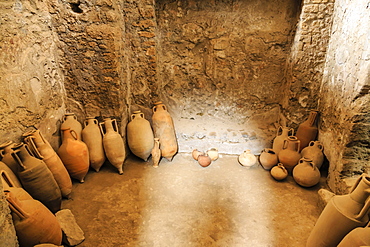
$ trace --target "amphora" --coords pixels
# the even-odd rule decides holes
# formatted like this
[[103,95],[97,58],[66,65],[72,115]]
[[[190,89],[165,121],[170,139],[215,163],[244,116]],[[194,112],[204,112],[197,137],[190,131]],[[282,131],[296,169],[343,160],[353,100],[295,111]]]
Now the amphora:
[[292,128],[280,126],[278,128],[276,137],[274,138],[272,148],[276,155],[283,149],[284,141],[289,136],[293,136],[294,134],[294,129]]

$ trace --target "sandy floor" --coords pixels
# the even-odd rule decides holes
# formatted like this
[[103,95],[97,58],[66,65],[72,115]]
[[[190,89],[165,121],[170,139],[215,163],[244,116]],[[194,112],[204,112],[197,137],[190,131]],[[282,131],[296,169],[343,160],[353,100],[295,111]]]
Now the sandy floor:
[[71,209],[78,223],[85,233],[86,240],[78,246],[153,246],[157,247],[194,246],[276,246],[303,247],[308,236],[319,214],[317,190],[324,186],[324,177],[321,184],[309,189],[298,186],[291,177],[282,182],[277,182],[260,166],[256,165],[250,169],[240,166],[237,161],[237,156],[224,155],[206,168],[201,167],[189,154],[177,154],[172,162],[162,159],[158,169],[151,167],[151,160],[144,162],[134,157],[129,157],[125,164],[123,175],[119,175],[110,164],[105,164],[99,174],[90,170],[83,185],[75,181],[71,198],[63,201],[63,208]]

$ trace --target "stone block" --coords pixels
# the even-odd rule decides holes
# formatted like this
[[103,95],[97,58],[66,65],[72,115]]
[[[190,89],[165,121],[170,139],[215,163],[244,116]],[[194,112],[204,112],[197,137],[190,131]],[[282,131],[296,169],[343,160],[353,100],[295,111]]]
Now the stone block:
[[336,195],[332,192],[326,189],[321,189],[318,191],[319,199],[319,207],[320,205],[321,209],[324,209],[327,204],[332,197]]
[[59,222],[63,232],[63,243],[68,245],[69,246],[75,246],[83,242],[85,238],[84,233],[77,223],[74,216],[71,211],[72,210],[66,209],[62,209],[64,210],[61,210],[56,213],[56,217],[58,221]]

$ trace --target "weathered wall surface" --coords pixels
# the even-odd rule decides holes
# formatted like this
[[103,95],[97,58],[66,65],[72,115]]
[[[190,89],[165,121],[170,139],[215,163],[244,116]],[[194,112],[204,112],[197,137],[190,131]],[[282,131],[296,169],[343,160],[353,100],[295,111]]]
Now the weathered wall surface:
[[320,140],[324,143],[326,155],[330,161],[328,184],[333,191],[340,193],[347,192],[348,186],[352,185],[354,177],[364,172],[370,174],[370,115],[369,111],[370,107],[370,35],[369,31],[370,21],[370,8],[369,1],[361,0],[357,1],[337,0],[335,3],[334,20],[327,54],[322,87],[319,95],[319,108],[322,113],[322,118],[320,132]]
[[1,228],[0,235],[0,246],[7,247],[14,247],[18,246],[18,243],[16,235],[14,226],[12,220],[9,207],[5,199],[5,195],[4,195],[2,183],[0,183],[0,230]]
[[220,152],[231,153],[241,153],[246,147],[257,153],[267,146],[275,134],[275,129],[279,114],[279,104],[283,91],[281,87],[284,79],[284,70],[291,43],[300,6],[296,1],[286,0],[264,1],[229,1],[225,0],[209,1],[175,1],[157,0],[156,7],[158,25],[159,55],[158,89],[161,97],[167,104],[175,119],[181,151],[188,151],[195,148],[219,147]]
[[326,52],[331,33],[330,33],[332,22],[332,15],[334,7],[334,0],[304,0],[298,24],[296,33],[287,65],[286,75],[284,82],[284,96],[282,99],[282,112],[286,119],[282,119],[283,123],[296,129],[300,123],[304,121],[308,116],[311,109],[317,109],[318,105],[319,93],[324,69]]
[[120,119],[122,111],[125,111],[127,86],[124,83],[126,79],[126,66],[124,50],[125,45],[123,20],[122,22],[121,6],[114,1],[107,0],[87,1],[79,1],[69,0],[67,1],[49,1],[49,8],[56,31],[61,42],[60,51],[61,60],[60,65],[63,69],[65,77],[64,81],[68,99],[67,110],[74,112],[78,115],[79,121],[83,121],[86,116],[113,116]]
[[[0,133],[1,143],[11,140],[18,143],[21,139],[21,135],[29,128],[38,127],[55,148],[59,145],[58,130],[59,124],[65,108],[64,102],[65,92],[63,84],[63,74],[59,68],[57,48],[57,38],[54,32],[47,6],[41,1],[0,1],[0,20],[1,24],[0,45],[1,49],[0,58]],[[6,246],[16,246],[14,231],[11,227],[9,219],[9,211],[3,198],[3,194],[1,189],[0,202],[0,243]]]

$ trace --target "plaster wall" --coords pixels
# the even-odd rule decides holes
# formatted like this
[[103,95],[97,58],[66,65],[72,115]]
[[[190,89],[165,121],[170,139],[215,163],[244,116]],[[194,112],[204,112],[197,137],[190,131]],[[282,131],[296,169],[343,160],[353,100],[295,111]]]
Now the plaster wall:
[[345,193],[359,175],[363,173],[370,173],[370,167],[369,163],[370,157],[370,97],[369,93],[370,85],[370,33],[369,29],[370,21],[370,6],[368,1],[362,0],[358,1],[336,0],[333,18],[333,24],[327,54],[321,89],[320,88],[318,105],[322,115],[319,138],[325,146],[325,153],[330,163],[328,181],[330,188],[337,193]]

